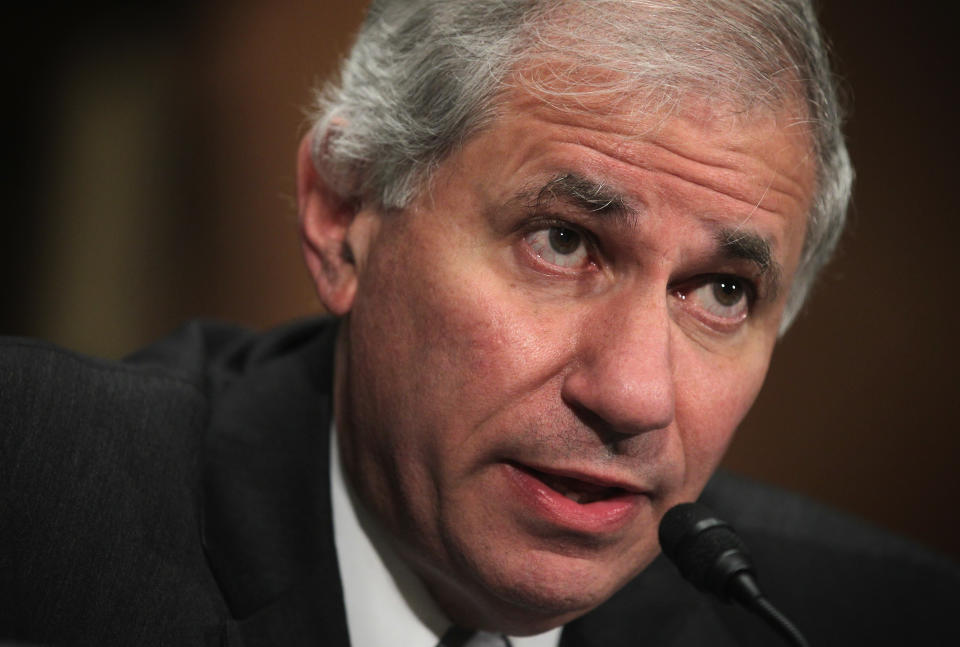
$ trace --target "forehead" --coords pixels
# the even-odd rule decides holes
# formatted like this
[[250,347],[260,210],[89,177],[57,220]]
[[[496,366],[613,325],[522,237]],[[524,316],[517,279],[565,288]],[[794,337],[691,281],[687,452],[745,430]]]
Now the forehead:
[[719,209],[740,208],[791,217],[806,216],[812,204],[816,172],[812,135],[802,108],[789,101],[776,111],[759,105],[751,108],[693,96],[658,110],[637,109],[634,113],[604,105],[592,105],[589,95],[572,94],[550,100],[526,91],[515,91],[504,96],[498,125],[505,150],[499,151],[505,164],[511,161],[519,168],[540,164],[575,164],[604,184],[613,184],[629,198],[644,191],[637,172],[656,173],[663,186],[703,190],[700,198],[713,191]]

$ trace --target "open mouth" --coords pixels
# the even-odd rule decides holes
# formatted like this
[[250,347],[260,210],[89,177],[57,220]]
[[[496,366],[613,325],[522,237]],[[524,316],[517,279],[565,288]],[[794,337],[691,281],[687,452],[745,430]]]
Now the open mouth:
[[579,504],[586,504],[604,500],[627,494],[625,489],[614,486],[606,486],[574,478],[544,472],[523,466],[522,469],[542,482],[547,486],[567,498]]

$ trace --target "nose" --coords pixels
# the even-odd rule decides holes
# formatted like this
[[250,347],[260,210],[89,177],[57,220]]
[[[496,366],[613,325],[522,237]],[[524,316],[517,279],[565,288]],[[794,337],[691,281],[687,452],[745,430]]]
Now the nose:
[[564,380],[561,394],[564,401],[592,426],[599,426],[620,434],[635,434],[668,427],[673,421],[675,413],[675,373],[671,351],[670,318],[663,293],[638,299],[617,299],[594,311],[581,333],[575,358]]

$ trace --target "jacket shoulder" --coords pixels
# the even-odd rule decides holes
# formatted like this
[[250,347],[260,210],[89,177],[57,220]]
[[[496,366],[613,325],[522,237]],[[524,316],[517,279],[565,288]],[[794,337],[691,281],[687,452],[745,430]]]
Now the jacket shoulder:
[[760,583],[770,598],[807,633],[811,644],[960,644],[960,631],[953,619],[960,606],[960,568],[954,561],[912,541],[797,494],[721,472],[711,483],[701,499],[732,525],[744,539],[753,556]]
[[177,627],[204,625],[217,616],[218,601],[199,541],[199,467],[202,433],[209,413],[203,353],[196,332],[182,330],[179,342],[166,342],[162,353],[150,352],[127,361],[105,361],[31,339],[0,339],[0,599],[0,636],[57,643],[87,636],[93,642],[118,644],[137,636],[169,636],[173,642],[189,644]]
[[8,478],[35,476],[43,465],[56,470],[51,476],[56,481],[87,467],[89,460],[102,465],[113,460],[152,456],[155,460],[165,453],[186,451],[176,439],[184,428],[196,428],[203,418],[204,402],[202,375],[180,367],[110,361],[90,357],[39,341],[7,338],[0,341],[0,402],[4,431],[2,443],[4,464],[15,468],[5,472]]
[[[221,584],[212,573],[204,520],[212,499],[206,494],[215,478],[203,470],[217,462],[217,448],[223,445],[238,467],[223,479],[229,488],[243,487],[244,469],[262,452],[238,450],[249,445],[259,417],[269,421],[261,435],[271,439],[278,413],[303,376],[326,369],[304,356],[314,337],[329,338],[333,327],[313,320],[262,334],[229,325],[206,322],[189,323],[170,336],[120,361],[103,361],[35,340],[0,338],[0,610],[0,641],[9,638],[45,644],[164,644],[191,645],[217,642],[230,615]],[[230,531],[249,527],[249,509],[237,504],[239,522]],[[312,391],[297,398],[314,402]]]

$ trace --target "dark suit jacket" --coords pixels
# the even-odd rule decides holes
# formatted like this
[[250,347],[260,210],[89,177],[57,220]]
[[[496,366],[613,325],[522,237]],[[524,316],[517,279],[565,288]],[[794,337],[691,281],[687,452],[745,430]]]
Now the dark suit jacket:
[[[347,645],[347,630],[332,532],[327,469],[334,325],[309,321],[262,336],[221,325],[191,324],[172,337],[120,363],[99,361],[30,340],[4,340],[0,353],[0,639],[51,644],[144,645]],[[724,475],[714,479],[703,498],[737,527],[753,551],[761,579],[771,597],[807,633],[812,645],[875,645],[960,644],[952,615],[960,609],[960,576],[954,564],[805,501]],[[775,634],[743,611],[703,597],[661,559],[601,607],[565,628],[563,647],[777,645]]]

